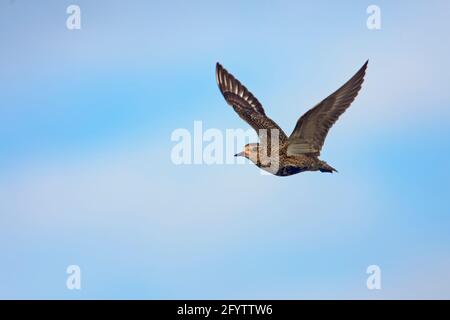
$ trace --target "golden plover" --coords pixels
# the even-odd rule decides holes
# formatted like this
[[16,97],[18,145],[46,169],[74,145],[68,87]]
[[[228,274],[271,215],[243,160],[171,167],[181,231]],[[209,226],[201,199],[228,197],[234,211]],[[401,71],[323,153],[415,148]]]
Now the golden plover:
[[220,90],[228,104],[232,106],[239,116],[249,124],[258,134],[261,143],[252,143],[245,145],[244,150],[236,155],[246,157],[259,167],[277,176],[287,176],[306,171],[318,171],[331,173],[336,170],[325,162],[319,159],[319,155],[329,130],[339,117],[350,105],[357,95],[363,82],[368,60],[352,78],[336,91],[301,116],[289,138],[278,125],[266,115],[262,105],[254,95],[231,74],[217,62],[216,69],[216,79]]

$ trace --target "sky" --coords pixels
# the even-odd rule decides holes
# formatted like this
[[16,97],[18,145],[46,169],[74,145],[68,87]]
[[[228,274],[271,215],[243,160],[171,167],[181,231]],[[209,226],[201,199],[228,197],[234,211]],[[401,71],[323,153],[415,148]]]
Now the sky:
[[[64,1],[0,0],[0,299],[450,299],[450,90],[449,34],[450,3],[446,1],[272,1]],[[194,121],[202,121],[204,129],[249,129],[225,102],[215,83],[215,62],[220,62],[246,85],[264,105],[267,114],[289,134],[302,114],[342,85],[369,59],[365,83],[356,100],[330,131],[320,157],[340,172],[336,174],[308,172],[286,177],[262,175],[254,165],[175,165],[171,158],[173,130],[184,128],[193,133]],[[73,3],[81,8],[81,30],[68,30],[66,8]],[[368,290],[366,269],[373,264],[381,269],[381,290]],[[369,30],[367,6],[375,4],[381,9],[381,30]],[[80,289],[71,290],[66,286],[69,265],[78,265],[81,271]]]

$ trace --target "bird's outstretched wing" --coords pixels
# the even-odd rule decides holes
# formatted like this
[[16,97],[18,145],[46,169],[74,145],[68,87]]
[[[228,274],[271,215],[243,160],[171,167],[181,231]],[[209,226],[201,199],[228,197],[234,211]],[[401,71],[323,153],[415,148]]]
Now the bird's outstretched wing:
[[260,130],[265,129],[268,138],[270,139],[271,134],[270,129],[277,129],[279,134],[279,140],[281,144],[287,141],[287,136],[283,131],[274,121],[267,117],[261,104],[255,96],[230,73],[218,63],[216,65],[216,79],[220,90],[228,104],[231,105],[238,115],[252,127],[258,134],[261,139]]
[[301,116],[288,140],[287,155],[309,154],[308,153],[319,155],[329,130],[338,119],[340,115],[344,113],[356,97],[362,85],[368,61],[367,61],[353,77],[340,88],[321,102]]

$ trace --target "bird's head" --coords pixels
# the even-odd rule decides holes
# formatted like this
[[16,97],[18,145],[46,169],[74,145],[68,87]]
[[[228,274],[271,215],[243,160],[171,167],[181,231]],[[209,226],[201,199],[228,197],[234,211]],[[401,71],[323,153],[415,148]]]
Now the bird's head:
[[242,152],[235,154],[235,157],[242,156],[247,158],[253,161],[253,162],[257,162],[258,158],[259,150],[259,144],[257,143],[249,143],[244,146],[244,150]]

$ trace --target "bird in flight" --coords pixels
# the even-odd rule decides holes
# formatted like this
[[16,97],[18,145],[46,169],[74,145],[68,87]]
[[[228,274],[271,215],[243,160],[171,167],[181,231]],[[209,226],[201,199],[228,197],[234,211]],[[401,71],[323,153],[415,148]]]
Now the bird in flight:
[[325,162],[319,159],[319,155],[329,130],[332,126],[351,104],[357,95],[363,83],[368,60],[353,77],[337,90],[308,111],[300,117],[291,135],[288,138],[281,128],[267,116],[261,104],[255,96],[219,63],[216,64],[216,79],[220,90],[228,104],[232,106],[236,113],[258,133],[260,143],[252,143],[246,144],[243,151],[235,155],[246,157],[260,168],[278,176],[288,176],[306,171],[316,171],[332,173],[337,171]]

